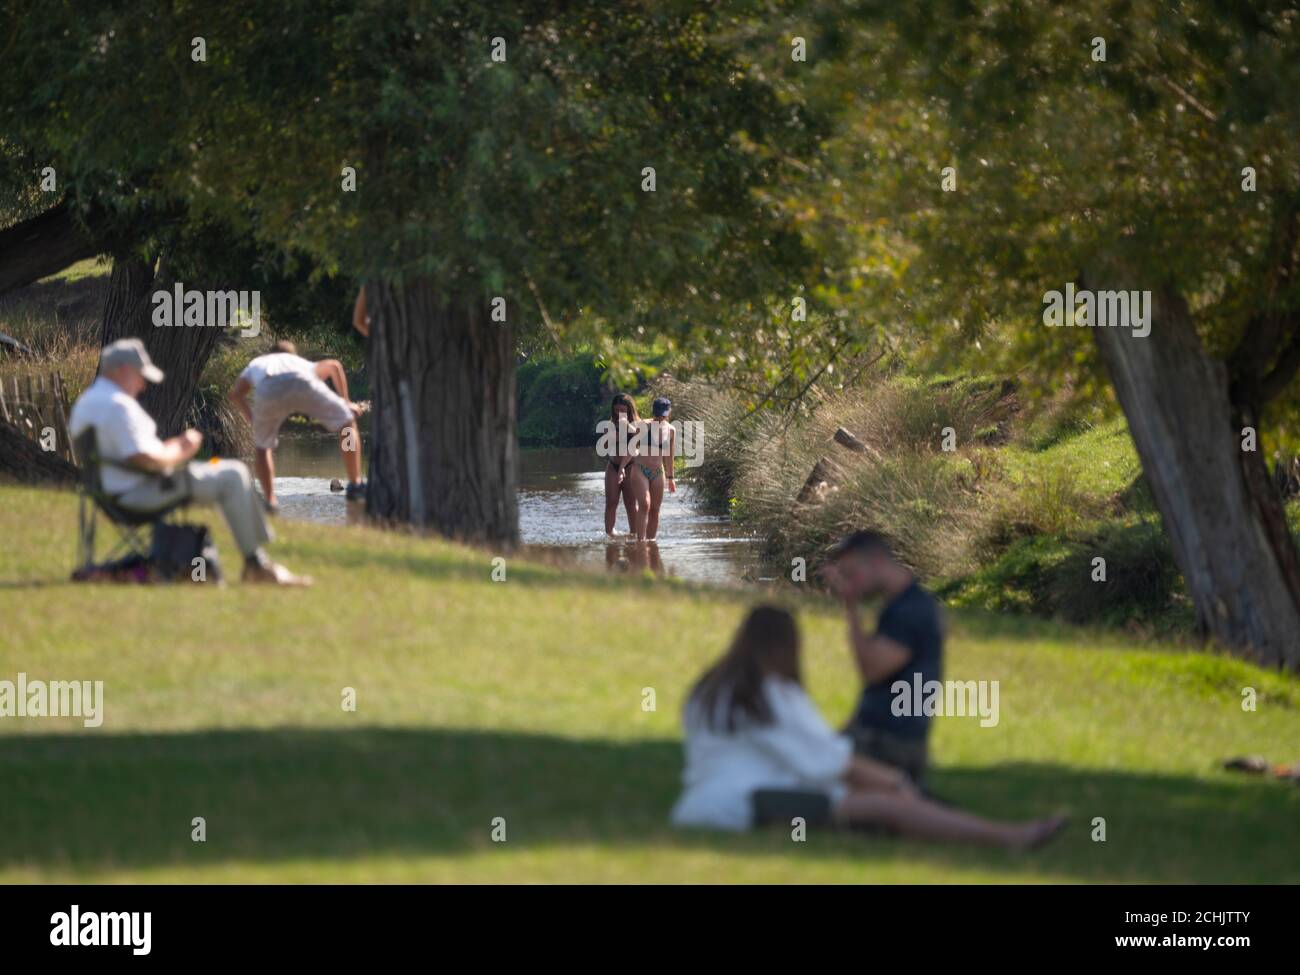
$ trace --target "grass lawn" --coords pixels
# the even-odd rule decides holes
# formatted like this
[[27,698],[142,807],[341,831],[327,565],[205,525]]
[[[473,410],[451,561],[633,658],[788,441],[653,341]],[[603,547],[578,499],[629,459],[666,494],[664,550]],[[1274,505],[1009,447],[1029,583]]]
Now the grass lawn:
[[[989,729],[966,717],[937,720],[935,791],[962,806],[994,816],[1029,816],[1067,808],[1075,818],[1062,842],[1031,856],[923,845],[879,836],[817,835],[797,844],[784,832],[738,836],[677,833],[665,822],[680,777],[679,706],[692,679],[723,648],[750,597],[664,582],[581,574],[511,559],[505,582],[491,582],[490,554],[396,534],[281,522],[276,555],[318,580],[308,592],[254,588],[75,586],[66,581],[74,553],[75,495],[0,486],[0,679],[104,680],[105,721],[91,730],[78,719],[0,718],[0,881],[792,881],[797,882],[1300,881],[1300,788],[1218,771],[1222,758],[1259,752],[1275,761],[1300,761],[1300,683],[1233,660],[1125,643],[1120,636],[974,614],[955,614],[947,677],[1000,681],[1000,723]],[[835,607],[812,596],[800,601],[809,688],[833,722],[847,716],[856,686]],[[239,559],[218,513],[205,513],[231,571]],[[1259,690],[1258,711],[1241,711],[1241,687]],[[191,819],[206,818],[207,842],[191,842]],[[1105,818],[1106,842],[1091,839],[1093,817]],[[506,822],[506,843],[491,841],[493,818]],[[643,688],[655,689],[657,710],[642,711]],[[356,712],[339,705],[346,687],[356,689]]]

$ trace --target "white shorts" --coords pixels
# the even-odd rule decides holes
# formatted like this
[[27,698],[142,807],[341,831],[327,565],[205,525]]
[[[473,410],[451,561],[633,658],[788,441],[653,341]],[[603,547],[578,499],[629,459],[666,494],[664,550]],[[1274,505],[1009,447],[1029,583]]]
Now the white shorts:
[[318,422],[332,433],[337,433],[353,422],[355,417],[347,403],[320,379],[295,373],[283,373],[263,380],[255,389],[252,409],[254,444],[257,449],[274,449],[278,444],[278,431],[285,420],[292,414],[301,413]]

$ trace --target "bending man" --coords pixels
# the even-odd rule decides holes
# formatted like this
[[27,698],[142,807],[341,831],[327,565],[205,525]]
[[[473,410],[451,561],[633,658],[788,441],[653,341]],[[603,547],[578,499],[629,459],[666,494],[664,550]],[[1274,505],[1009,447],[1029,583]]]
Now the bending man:
[[[253,359],[240,375],[228,396],[253,427],[255,453],[254,469],[271,513],[278,511],[274,490],[274,466],[272,452],[278,444],[278,431],[290,414],[302,413],[322,424],[329,432],[337,434],[348,479],[346,494],[348,500],[360,500],[364,495],[364,484],[361,479],[360,439],[355,420],[361,409],[348,399],[347,379],[340,363],[333,359],[312,362],[299,356],[292,341],[276,342],[273,352]],[[251,392],[254,398],[251,406],[247,398]],[[333,383],[334,391],[324,381]]]

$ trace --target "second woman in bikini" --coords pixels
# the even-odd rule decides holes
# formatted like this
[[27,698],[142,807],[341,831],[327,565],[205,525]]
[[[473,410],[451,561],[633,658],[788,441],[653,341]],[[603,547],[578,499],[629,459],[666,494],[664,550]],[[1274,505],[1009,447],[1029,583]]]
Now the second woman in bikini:
[[631,469],[636,459],[633,444],[640,422],[634,401],[626,394],[620,393],[613,396],[610,421],[614,424],[615,444],[629,444],[628,453],[622,454],[616,452],[606,457],[605,475],[605,529],[607,536],[614,537],[618,506],[621,497],[624,503],[630,532],[636,533],[639,514],[637,493],[631,477]]

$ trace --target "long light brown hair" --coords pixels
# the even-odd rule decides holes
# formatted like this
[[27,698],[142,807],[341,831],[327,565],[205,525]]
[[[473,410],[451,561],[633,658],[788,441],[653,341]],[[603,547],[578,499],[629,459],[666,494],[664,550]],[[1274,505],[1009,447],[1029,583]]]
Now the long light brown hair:
[[622,393],[614,394],[611,404],[610,420],[617,425],[618,421],[617,407],[622,406],[627,406],[629,414],[628,419],[629,423],[635,424],[640,422],[640,418],[634,401],[628,394]]
[[700,678],[689,695],[688,703],[702,708],[705,722],[712,728],[734,733],[741,717],[759,724],[769,724],[774,720],[763,689],[764,678],[776,676],[801,684],[798,629],[793,616],[784,609],[769,605],[761,605],[752,609],[740,626],[727,653]]

